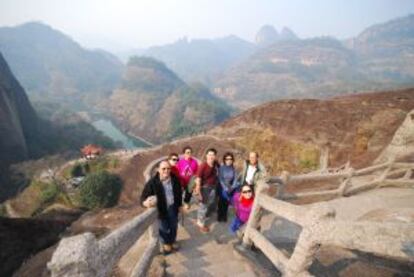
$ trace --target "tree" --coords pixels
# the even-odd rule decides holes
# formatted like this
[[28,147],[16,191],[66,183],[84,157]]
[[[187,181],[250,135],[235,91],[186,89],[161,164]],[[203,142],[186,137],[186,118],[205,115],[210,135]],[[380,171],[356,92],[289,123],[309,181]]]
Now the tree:
[[122,188],[122,182],[120,178],[116,175],[110,173],[106,171],[98,171],[90,174],[84,179],[80,185],[80,195],[81,203],[86,207],[90,209],[98,208],[109,207],[116,205]]

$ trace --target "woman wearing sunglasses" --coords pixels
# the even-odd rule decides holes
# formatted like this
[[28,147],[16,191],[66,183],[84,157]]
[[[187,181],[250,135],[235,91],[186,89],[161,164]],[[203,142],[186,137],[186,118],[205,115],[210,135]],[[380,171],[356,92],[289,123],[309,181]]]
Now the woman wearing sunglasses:
[[241,188],[240,192],[237,192],[234,194],[232,199],[235,210],[235,217],[230,225],[230,229],[232,233],[236,233],[242,225],[248,221],[252,208],[254,200],[254,194],[253,187],[245,183]]
[[179,161],[178,154],[176,153],[170,153],[170,155],[168,157],[168,161],[171,167],[171,174],[174,174],[178,179],[179,177],[179,171],[177,167],[178,159]]
[[237,175],[236,171],[234,167],[234,155],[230,152],[226,152],[223,157],[223,162],[219,169],[219,180],[218,193],[219,197],[218,198],[218,203],[217,218],[218,222],[227,222],[227,217],[228,207],[231,197],[233,191],[237,186]]

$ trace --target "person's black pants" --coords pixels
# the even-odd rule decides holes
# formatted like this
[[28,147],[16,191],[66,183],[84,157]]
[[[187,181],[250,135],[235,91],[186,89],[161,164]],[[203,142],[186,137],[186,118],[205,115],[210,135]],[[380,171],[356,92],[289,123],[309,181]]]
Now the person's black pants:
[[173,205],[167,209],[167,213],[168,213],[166,217],[162,219],[160,219],[159,232],[160,237],[163,244],[172,244],[176,242],[178,223],[178,215]]
[[191,200],[192,196],[192,192],[189,192],[188,190],[188,186],[184,191],[184,203],[189,204]]
[[227,220],[228,207],[229,205],[228,200],[224,198],[221,196],[219,196],[218,201],[217,219],[220,222],[226,222]]

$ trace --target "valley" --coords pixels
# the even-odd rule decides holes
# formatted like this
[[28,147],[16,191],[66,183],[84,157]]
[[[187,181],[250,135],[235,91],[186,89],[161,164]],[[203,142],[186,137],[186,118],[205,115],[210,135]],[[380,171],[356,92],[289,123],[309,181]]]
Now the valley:
[[[287,186],[282,205],[297,205],[299,210],[311,209],[314,202],[325,201],[337,209],[337,218],[353,221],[413,223],[412,169],[405,169],[413,163],[414,59],[414,15],[408,15],[370,26],[348,40],[328,36],[302,38],[287,26],[278,31],[270,24],[259,28],[253,43],[232,35],[217,38],[195,39],[183,38],[171,43],[150,47],[118,56],[101,49],[88,49],[66,34],[44,23],[31,22],[11,27],[0,27],[0,275],[31,276],[50,276],[46,264],[51,258],[61,239],[90,232],[99,240],[142,213],[145,209],[137,203],[144,185],[157,160],[171,153],[181,153],[185,146],[191,146],[195,157],[202,160],[207,149],[214,147],[218,152],[218,161],[227,150],[234,154],[236,171],[240,172],[250,151],[257,151],[270,176],[280,178],[286,174],[304,176],[361,169],[389,161],[403,167],[404,171],[390,168],[359,178],[355,183],[392,175],[391,182],[405,184],[405,188],[379,188],[357,196],[343,195],[337,199],[320,199],[316,197],[304,202],[293,196],[303,193],[316,193],[323,189],[335,189],[334,182],[318,182],[306,181]],[[398,261],[335,246],[322,248],[309,270],[319,276],[358,276],[366,271],[369,276],[389,276],[408,273],[412,267],[412,261]],[[205,239],[200,237],[192,223],[196,220],[194,207],[188,214],[189,225],[181,229],[180,239],[184,241],[184,251],[205,251],[205,256],[220,266],[201,266],[213,275],[223,269],[210,247],[223,250],[223,258],[235,255],[232,243],[239,242],[226,234],[228,225],[214,224],[214,231]],[[262,233],[287,251],[296,243],[298,228],[266,213]],[[161,266],[168,276],[184,276],[204,259],[190,256],[187,261],[182,256],[162,259]],[[135,256],[127,256],[113,268],[113,276],[128,276]],[[275,267],[266,257],[259,255],[260,263],[275,273]],[[268,276],[249,267],[248,274]],[[276,191],[268,190],[272,198]],[[406,252],[413,251],[410,243]],[[238,267],[246,264],[237,260]],[[274,232],[276,224],[280,233]]]

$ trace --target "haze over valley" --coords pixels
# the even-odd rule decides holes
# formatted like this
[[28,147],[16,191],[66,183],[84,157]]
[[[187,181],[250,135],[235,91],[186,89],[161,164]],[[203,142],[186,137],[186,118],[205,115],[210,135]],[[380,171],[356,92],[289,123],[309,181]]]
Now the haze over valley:
[[[236,169],[239,173],[250,151],[257,151],[270,176],[303,179],[321,174],[339,174],[341,196],[337,199],[317,198],[321,190],[336,191],[331,181],[307,181],[290,184],[278,197],[285,193],[283,205],[297,205],[311,210],[314,204],[329,203],[335,207],[339,218],[352,218],[352,224],[371,222],[414,223],[412,193],[414,152],[414,3],[410,1],[326,1],[237,1],[167,1],[97,1],[5,0],[0,6],[0,276],[49,276],[51,271],[47,267],[61,238],[91,232],[98,240],[139,215],[144,209],[138,205],[138,200],[148,176],[155,171],[156,161],[172,152],[181,153],[183,146],[191,145],[195,158],[202,159],[207,149],[213,147],[219,151],[218,160],[227,151],[234,153]],[[403,276],[413,268],[412,261],[363,252],[356,242],[351,250],[338,247],[322,247],[308,271],[317,276],[358,276],[362,271],[369,276]],[[206,246],[206,259],[219,260],[208,250],[212,243],[225,254],[235,254],[224,222],[207,235],[208,240],[185,244],[183,248]],[[293,228],[272,218],[262,230],[274,245],[296,243]],[[174,260],[174,255],[160,263],[169,276],[179,275],[179,270],[191,270],[200,260]],[[363,194],[372,206],[345,194],[346,189],[358,190],[355,185],[367,180],[371,191]],[[117,276],[127,276],[134,270],[120,260],[111,270]],[[226,267],[220,263],[216,266],[203,261],[202,269],[212,276]],[[276,271],[276,267],[260,252],[258,266]],[[192,237],[191,221],[194,214],[192,209],[186,216],[185,233]],[[401,252],[400,257],[412,256],[413,247],[411,242]],[[395,187],[388,194],[379,183],[380,178]],[[370,172],[354,182],[350,181],[359,170]],[[129,257],[140,249],[125,254],[126,264],[137,257]],[[284,225],[279,234],[273,230],[275,225]],[[307,193],[315,194],[305,201],[300,197]],[[268,276],[257,269],[253,276]]]

